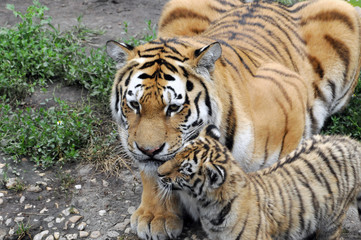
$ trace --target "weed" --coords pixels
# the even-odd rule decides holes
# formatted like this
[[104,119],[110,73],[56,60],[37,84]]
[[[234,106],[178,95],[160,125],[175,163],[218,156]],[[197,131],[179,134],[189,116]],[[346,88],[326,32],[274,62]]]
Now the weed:
[[6,184],[6,181],[7,183],[9,179],[8,174],[8,170],[9,168],[8,163],[5,163],[5,164],[2,170],[2,179],[0,181],[2,184]]
[[19,237],[16,239],[20,240],[26,237],[27,235],[31,240],[31,236],[30,233],[29,233],[32,226],[28,223],[24,224],[24,222],[20,221],[22,222],[17,222],[18,228],[16,231],[16,235]]
[[59,172],[56,175],[56,176],[60,181],[60,185],[59,189],[60,191],[68,193],[69,191],[75,183],[75,180],[69,173]]
[[9,189],[17,192],[21,192],[25,190],[26,188],[25,183],[21,180],[18,178],[16,178],[16,184],[12,187]]
[[146,27],[144,30],[144,34],[141,38],[137,38],[133,36],[129,36],[128,29],[129,25],[127,21],[123,22],[123,26],[124,30],[123,33],[125,36],[122,40],[123,42],[133,46],[137,46],[153,40],[156,39],[156,24],[152,24],[150,19],[149,21],[146,21]]

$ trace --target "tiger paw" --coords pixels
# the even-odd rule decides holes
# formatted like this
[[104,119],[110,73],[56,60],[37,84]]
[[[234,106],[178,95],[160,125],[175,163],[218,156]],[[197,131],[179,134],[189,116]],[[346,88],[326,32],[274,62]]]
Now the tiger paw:
[[134,232],[136,232],[139,238],[144,239],[151,240],[151,239],[155,240],[174,239],[179,236],[182,230],[183,226],[183,219],[175,214],[167,211],[165,208],[163,212],[159,213],[159,211],[155,214],[155,209],[151,209],[140,206],[133,214],[131,218],[131,226]]

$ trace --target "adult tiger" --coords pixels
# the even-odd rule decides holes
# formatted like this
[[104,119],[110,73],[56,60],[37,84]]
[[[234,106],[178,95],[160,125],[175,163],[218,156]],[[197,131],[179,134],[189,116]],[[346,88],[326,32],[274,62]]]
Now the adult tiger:
[[[162,163],[170,159],[208,123],[215,124],[221,131],[221,142],[225,144],[246,171],[253,171],[270,165],[296,148],[303,139],[319,132],[326,118],[343,108],[350,98],[356,85],[360,67],[360,18],[352,6],[340,0],[324,0],[299,3],[289,7],[273,3],[245,3],[222,0],[200,1],[196,7],[189,10],[190,0],[174,0],[168,3],[159,23],[159,38],[146,44],[135,48],[112,41],[107,42],[107,52],[117,63],[119,69],[116,75],[111,96],[111,107],[114,119],[118,122],[122,145],[131,157],[139,163],[143,186],[141,205],[132,216],[131,223],[140,238],[162,239],[179,235],[183,224],[183,205],[191,214],[196,213],[194,201],[174,195],[162,203],[158,194],[156,168]],[[193,32],[191,26],[204,26]],[[205,14],[219,12],[214,16]],[[186,36],[178,36],[180,31]],[[187,27],[190,34],[184,33]]]

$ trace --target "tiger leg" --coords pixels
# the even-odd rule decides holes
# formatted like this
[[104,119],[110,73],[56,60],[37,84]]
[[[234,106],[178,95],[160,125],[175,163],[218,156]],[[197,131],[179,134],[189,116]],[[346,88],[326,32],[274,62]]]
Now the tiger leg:
[[142,200],[140,205],[131,217],[131,224],[133,231],[137,233],[138,237],[142,239],[160,239],[176,238],[181,233],[183,226],[182,212],[181,205],[177,197],[173,195],[170,196],[165,199],[161,199],[159,192],[157,181],[156,177],[148,175],[141,171],[141,175],[143,187]]

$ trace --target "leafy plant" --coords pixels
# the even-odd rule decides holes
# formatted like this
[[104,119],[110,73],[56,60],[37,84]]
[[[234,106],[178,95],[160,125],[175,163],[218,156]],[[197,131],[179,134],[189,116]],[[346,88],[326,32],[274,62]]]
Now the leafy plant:
[[16,233],[18,237],[17,239],[20,240],[26,237],[27,236],[31,239],[30,231],[32,226],[28,223],[24,224],[24,222],[20,221],[22,222],[17,222],[18,228],[16,231]]
[[126,37],[125,36],[122,40],[123,42],[133,46],[137,46],[153,40],[156,39],[156,25],[151,23],[151,20],[146,21],[146,23],[147,27],[144,30],[144,34],[142,37],[138,38],[133,36],[129,36],[128,29],[129,26],[128,22],[124,21],[123,23],[124,29],[123,33]]
[[79,155],[79,149],[85,146],[93,133],[92,125],[93,121],[92,115],[93,113],[89,106],[84,106],[77,109],[73,109],[63,101],[55,99],[59,106],[48,109],[41,108],[37,109],[26,108],[13,110],[9,104],[4,103],[0,104],[0,133],[5,140],[1,146],[1,150],[13,156],[17,159],[22,156],[29,156],[38,166],[47,167],[59,161],[65,162],[76,159]]

